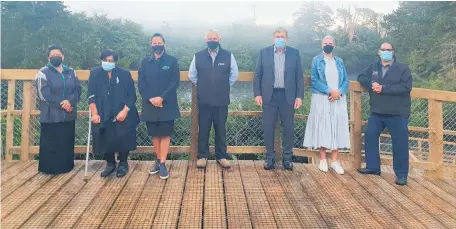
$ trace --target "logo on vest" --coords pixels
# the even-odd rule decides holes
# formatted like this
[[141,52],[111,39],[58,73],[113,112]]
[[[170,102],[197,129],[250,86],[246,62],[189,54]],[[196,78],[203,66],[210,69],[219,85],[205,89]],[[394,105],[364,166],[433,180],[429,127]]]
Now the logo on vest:
[[218,66],[224,66],[226,64],[224,63],[218,63]]

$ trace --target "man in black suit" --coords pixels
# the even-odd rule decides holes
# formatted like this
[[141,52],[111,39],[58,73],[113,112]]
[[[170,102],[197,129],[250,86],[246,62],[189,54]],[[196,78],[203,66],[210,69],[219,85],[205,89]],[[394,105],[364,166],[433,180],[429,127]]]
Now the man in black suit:
[[407,181],[409,165],[408,123],[411,110],[411,98],[410,94],[412,89],[412,74],[407,64],[398,63],[395,59],[394,50],[392,45],[388,43],[383,43],[378,52],[379,57],[378,61],[370,65],[357,77],[361,85],[368,89],[370,97],[370,104],[371,114],[368,120],[368,124],[365,136],[366,167],[358,170],[361,174],[371,174],[380,175],[380,163],[379,140],[380,135],[386,127],[392,135],[393,158],[393,167],[396,177],[396,184],[401,185],[406,185]]
[[275,168],[274,154],[274,131],[276,124],[278,114],[280,114],[280,119],[283,132],[282,149],[283,147],[283,167],[288,170],[293,170],[292,157],[292,151],[294,140],[294,110],[301,107],[304,94],[304,82],[299,51],[291,47],[287,47],[286,44],[288,37],[288,33],[286,29],[279,27],[274,31],[273,36],[274,45],[261,49],[255,72],[253,84],[255,100],[257,105],[262,106],[263,110],[262,114],[263,120],[264,138],[266,149],[266,161],[264,167],[267,170]]

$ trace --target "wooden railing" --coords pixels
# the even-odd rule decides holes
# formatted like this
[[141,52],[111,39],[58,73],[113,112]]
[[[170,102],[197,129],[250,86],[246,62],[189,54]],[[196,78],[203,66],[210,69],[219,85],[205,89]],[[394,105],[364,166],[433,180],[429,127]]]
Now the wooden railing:
[[[14,154],[20,155],[20,160],[29,160],[30,156],[38,153],[38,146],[30,144],[30,117],[39,115],[39,110],[35,110],[35,94],[33,90],[33,80],[38,70],[4,69],[1,72],[1,80],[8,81],[8,88],[7,109],[1,111],[1,117],[6,116],[6,129],[5,160],[12,160]],[[443,162],[444,144],[456,144],[452,142],[444,142],[444,135],[456,135],[456,131],[443,130],[443,114],[442,103],[456,103],[456,93],[452,92],[417,88],[413,88],[411,95],[415,99],[424,99],[428,101],[428,128],[409,126],[410,131],[428,133],[429,139],[415,138],[419,142],[429,142],[429,156],[427,161],[422,161],[411,154],[410,167],[425,170],[425,174],[434,177],[443,177],[444,168],[452,173],[456,177],[456,166],[448,165]],[[352,161],[354,167],[359,168],[364,160],[362,153],[362,126],[367,124],[362,119],[362,94],[365,90],[358,82],[350,81],[350,126],[351,148],[350,152],[342,153],[341,160]],[[192,111],[182,111],[182,116],[191,116],[191,146],[171,146],[170,153],[190,153],[191,159],[196,159],[197,151],[198,124],[197,120],[198,114],[196,96],[192,96]],[[228,146],[228,152],[234,154],[242,154],[246,153],[261,154],[265,152],[265,148],[261,146]],[[14,116],[20,116],[22,121],[21,146],[13,146],[13,140]],[[297,156],[307,156],[313,162],[318,161],[319,153],[315,151],[298,148],[293,148],[293,154]],[[16,82],[24,80],[22,95],[22,110],[15,109]],[[262,111],[230,111],[228,116],[260,116]],[[241,72],[238,81],[243,82],[249,82],[253,80],[253,72]],[[80,81],[87,81],[89,76],[89,70],[77,70],[76,73]],[[275,147],[277,152],[281,152],[279,129],[277,124],[275,139]],[[153,152],[153,146],[138,146],[137,152]],[[382,157],[381,162],[385,165],[392,165],[392,157]],[[75,146],[75,153],[85,153],[85,146]],[[180,81],[188,81],[187,72],[182,71],[180,77]],[[78,111],[78,116],[87,116],[89,111]],[[137,81],[137,71],[132,71],[133,80]],[[310,78],[305,76],[305,85],[310,86]],[[307,115],[297,114],[296,119],[307,118]],[[277,153],[277,160],[280,160],[281,154]],[[192,87],[192,94],[195,95],[195,87]],[[215,150],[211,146],[211,151]],[[385,134],[383,136],[390,137]]]

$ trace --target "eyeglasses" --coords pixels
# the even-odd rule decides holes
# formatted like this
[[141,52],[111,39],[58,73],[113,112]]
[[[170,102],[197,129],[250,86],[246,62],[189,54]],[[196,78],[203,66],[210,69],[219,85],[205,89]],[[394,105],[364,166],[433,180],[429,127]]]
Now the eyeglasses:
[[379,49],[382,51],[393,51],[393,49]]

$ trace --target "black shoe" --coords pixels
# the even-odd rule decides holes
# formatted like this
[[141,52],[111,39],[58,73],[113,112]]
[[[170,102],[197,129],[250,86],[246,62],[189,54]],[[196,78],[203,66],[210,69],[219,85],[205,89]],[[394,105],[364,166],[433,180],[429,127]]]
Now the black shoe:
[[375,170],[364,168],[360,168],[359,170],[358,168],[358,172],[362,174],[366,174],[379,175],[379,176],[381,175],[381,171]]
[[293,170],[293,165],[292,161],[283,161],[283,168],[286,170]]
[[407,185],[407,177],[398,177],[400,178],[396,178],[396,182],[394,182],[398,185],[402,185],[400,186]]
[[117,177],[121,177],[125,176],[128,172],[129,169],[128,162],[120,162],[117,170],[116,175]]
[[108,176],[115,171],[116,167],[116,163],[108,163],[104,170],[101,173],[101,177],[106,177]]
[[266,170],[270,170],[275,168],[275,164],[274,160],[266,160],[265,162],[264,169]]

